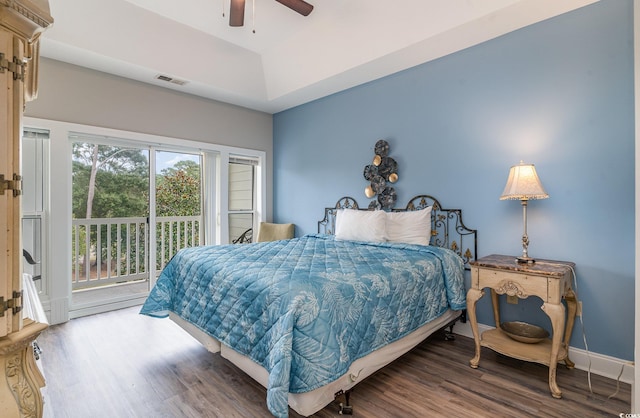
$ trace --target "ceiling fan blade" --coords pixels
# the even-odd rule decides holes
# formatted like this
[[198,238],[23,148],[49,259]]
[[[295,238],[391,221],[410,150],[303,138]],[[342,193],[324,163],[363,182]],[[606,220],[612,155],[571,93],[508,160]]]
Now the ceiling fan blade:
[[308,16],[311,12],[313,10],[314,6],[302,0],[275,0],[291,9],[304,16]]
[[229,25],[233,27],[243,26],[244,22],[245,0],[231,0],[230,2]]

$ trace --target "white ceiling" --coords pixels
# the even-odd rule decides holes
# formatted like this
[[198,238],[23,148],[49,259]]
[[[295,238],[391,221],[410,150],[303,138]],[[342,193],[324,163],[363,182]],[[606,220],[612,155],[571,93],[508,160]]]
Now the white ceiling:
[[[255,0],[255,17],[251,0],[247,0],[244,27],[228,27],[228,0],[48,0],[55,23],[43,36],[41,51],[42,56],[179,91],[271,113],[280,111],[440,57],[534,23],[597,1],[587,0],[306,0],[315,6],[310,16],[303,17],[274,0]],[[183,86],[156,80],[158,73],[188,82]]]

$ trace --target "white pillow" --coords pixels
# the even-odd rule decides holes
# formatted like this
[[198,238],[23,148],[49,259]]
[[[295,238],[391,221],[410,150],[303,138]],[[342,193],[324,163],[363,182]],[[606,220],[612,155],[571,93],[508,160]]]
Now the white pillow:
[[431,237],[431,216],[432,206],[417,211],[397,212],[386,212],[386,236],[388,241],[392,242],[412,244],[428,245]]
[[386,212],[380,210],[368,211],[349,209],[339,209],[336,215],[335,239],[340,240],[348,240],[374,242],[381,242],[385,241]]

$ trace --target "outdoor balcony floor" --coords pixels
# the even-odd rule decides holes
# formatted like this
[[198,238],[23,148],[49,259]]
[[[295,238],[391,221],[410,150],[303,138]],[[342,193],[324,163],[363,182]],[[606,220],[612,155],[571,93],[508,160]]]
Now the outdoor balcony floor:
[[147,280],[142,280],[133,282],[99,287],[98,288],[78,290],[72,292],[72,310],[89,308],[94,306],[120,302],[136,298],[144,297],[149,291],[149,284]]

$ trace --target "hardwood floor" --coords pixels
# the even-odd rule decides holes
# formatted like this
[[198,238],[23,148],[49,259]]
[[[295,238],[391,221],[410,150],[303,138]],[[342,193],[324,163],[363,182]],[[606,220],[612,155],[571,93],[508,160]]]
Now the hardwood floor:
[[[271,417],[266,405],[266,390],[225,359],[206,351],[199,343],[168,319],[155,319],[140,315],[137,307],[72,320],[67,323],[50,327],[37,339],[43,351],[43,363],[47,385],[45,402],[55,418],[196,417]],[[594,396],[588,392],[587,372],[559,367],[557,378],[564,397],[558,401],[549,395],[547,367],[504,357],[484,348],[479,370],[470,368],[468,361],[473,355],[473,341],[458,335],[455,341],[444,341],[442,333],[437,333],[410,352],[356,386],[351,397],[355,417],[592,417],[615,416],[630,412],[630,384],[621,384],[620,392],[613,398],[606,400],[616,389],[616,381],[591,375]],[[338,417],[336,401],[313,416],[320,417]],[[300,416],[290,410],[290,417]]]

